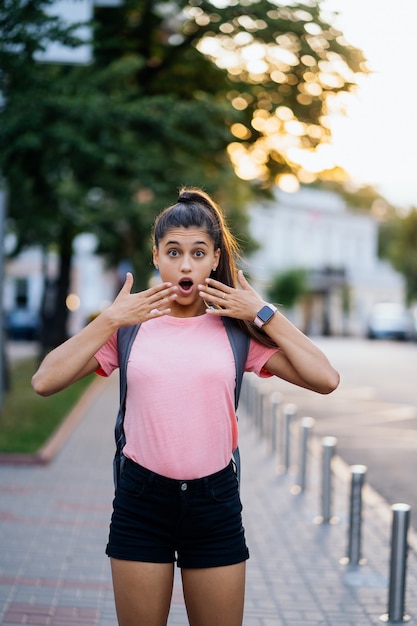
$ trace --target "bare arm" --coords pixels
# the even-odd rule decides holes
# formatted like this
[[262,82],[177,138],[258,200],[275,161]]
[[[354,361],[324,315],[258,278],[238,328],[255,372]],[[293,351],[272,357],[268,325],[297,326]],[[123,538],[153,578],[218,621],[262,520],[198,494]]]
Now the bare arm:
[[[283,315],[278,310],[272,318],[263,328],[270,337],[279,347],[280,351],[271,357],[265,365],[266,369],[273,374],[287,381],[302,387],[324,394],[332,392],[339,385],[339,374],[332,366],[323,352],[307,337],[299,330]],[[238,272],[241,289],[234,289],[212,279],[207,279],[207,285],[201,287],[200,295],[206,300],[220,306],[221,310],[209,310],[209,314],[228,316],[249,321],[253,321],[257,313],[266,303],[249,284],[242,272]]]
[[273,374],[287,381],[302,387],[324,394],[330,393],[336,389],[339,383],[339,374],[332,366],[326,356],[317,346],[277,310],[270,322],[264,326],[265,332],[280,346],[280,351],[273,355],[265,365],[266,369]]
[[44,359],[32,379],[32,386],[37,393],[43,396],[49,396],[65,388],[96,370],[99,364],[94,356],[118,328],[144,322],[150,319],[169,313],[168,303],[176,297],[175,290],[170,283],[164,283],[139,293],[132,294],[133,276],[128,272],[124,285],[113,303],[94,320],[75,335],[49,353]]

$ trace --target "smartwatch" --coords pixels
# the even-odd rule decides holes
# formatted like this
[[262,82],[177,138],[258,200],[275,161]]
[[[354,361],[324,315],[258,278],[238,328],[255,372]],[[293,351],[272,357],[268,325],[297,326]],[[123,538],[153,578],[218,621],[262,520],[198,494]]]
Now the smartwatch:
[[258,311],[256,316],[254,320],[255,325],[261,328],[267,323],[268,323],[273,316],[278,308],[271,304],[267,304]]

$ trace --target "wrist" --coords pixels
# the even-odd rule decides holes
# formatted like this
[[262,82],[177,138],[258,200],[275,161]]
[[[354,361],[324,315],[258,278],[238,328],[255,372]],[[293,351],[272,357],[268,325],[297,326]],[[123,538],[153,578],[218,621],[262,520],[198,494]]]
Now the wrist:
[[266,303],[261,309],[259,309],[253,321],[257,327],[261,328],[270,321],[277,311],[277,307],[270,303]]
[[114,313],[111,305],[106,308],[96,317],[94,321],[105,329],[112,333],[118,330],[121,325],[120,321]]

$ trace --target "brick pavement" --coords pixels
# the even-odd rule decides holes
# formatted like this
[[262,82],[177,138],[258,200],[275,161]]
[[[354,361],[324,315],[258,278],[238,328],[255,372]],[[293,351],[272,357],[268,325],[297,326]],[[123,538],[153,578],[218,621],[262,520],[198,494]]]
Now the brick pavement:
[[[4,626],[19,624],[61,626],[116,626],[109,565],[104,549],[107,537],[112,495],[113,426],[117,402],[117,374],[107,380],[98,379],[83,409],[85,414],[51,462],[45,465],[0,465],[0,623]],[[348,470],[338,458],[334,459],[332,512],[337,523],[316,523],[320,512],[321,478],[321,452],[317,441],[310,446],[306,490],[297,496],[291,492],[296,478],[291,472],[284,474],[277,472],[277,457],[266,450],[266,443],[243,408],[240,415],[244,520],[251,557],[248,562],[247,589],[244,626],[365,626],[381,624],[379,616],[387,611],[391,518],[391,511],[387,504],[366,485],[364,491],[364,515],[362,551],[367,563],[353,568],[339,563],[347,550],[347,523],[350,479]],[[415,538],[411,533],[407,572],[406,609],[414,622],[417,615],[417,567]],[[187,625],[179,581],[176,577],[169,625]]]

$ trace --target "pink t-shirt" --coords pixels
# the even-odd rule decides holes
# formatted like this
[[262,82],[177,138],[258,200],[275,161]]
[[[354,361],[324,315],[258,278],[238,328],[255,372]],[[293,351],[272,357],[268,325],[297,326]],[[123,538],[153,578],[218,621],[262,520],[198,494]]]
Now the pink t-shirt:
[[[132,347],[127,368],[127,394],[124,427],[126,438],[124,455],[145,467],[162,475],[177,479],[199,478],[223,469],[230,462],[232,451],[238,446],[238,430],[234,405],[235,363],[231,346],[222,319],[205,314],[191,318],[161,317],[142,324]],[[269,376],[263,367],[277,349],[267,347],[251,339],[245,371],[254,371],[260,376]],[[117,344],[117,333],[95,354],[101,368],[96,372],[107,376],[118,367]]]

